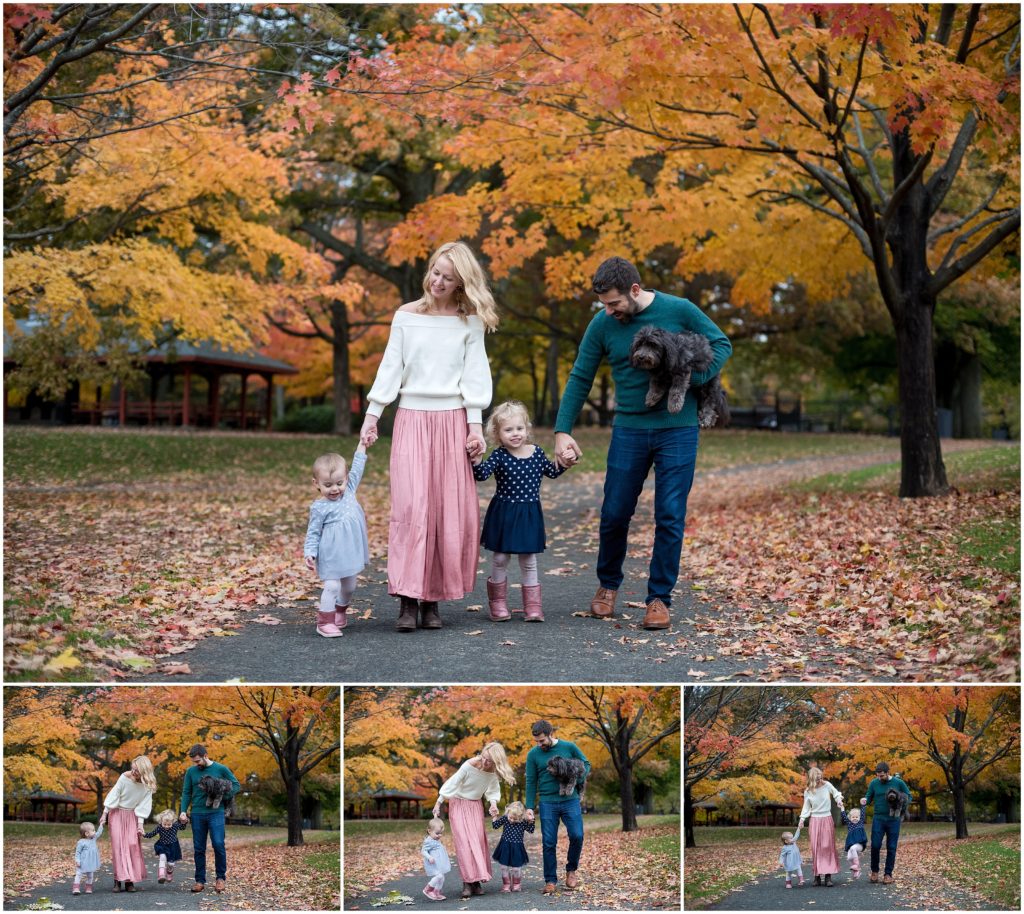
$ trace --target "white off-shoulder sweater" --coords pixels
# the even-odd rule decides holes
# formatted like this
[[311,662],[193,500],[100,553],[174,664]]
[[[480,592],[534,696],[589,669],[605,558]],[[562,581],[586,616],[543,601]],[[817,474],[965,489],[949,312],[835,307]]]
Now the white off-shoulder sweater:
[[824,781],[820,787],[813,791],[804,789],[804,803],[800,815],[800,819],[805,819],[809,816],[822,816],[831,815],[831,807],[830,798],[835,798],[838,804],[843,805],[842,795],[829,781]]
[[368,397],[367,414],[379,417],[387,406],[397,398],[402,409],[438,411],[466,408],[467,423],[481,423],[483,409],[489,405],[492,397],[492,381],[484,343],[484,324],[478,316],[471,315],[464,319],[458,316],[435,315],[398,311],[393,318],[388,343]]
[[472,800],[478,800],[482,797],[486,798],[490,803],[497,804],[500,798],[501,792],[500,782],[495,772],[486,772],[473,766],[468,759],[460,767],[457,772],[442,784],[439,792],[441,798],[446,799],[456,798]]
[[115,785],[106,796],[103,802],[105,810],[120,808],[133,810],[140,822],[145,820],[151,814],[153,792],[146,786],[131,779],[125,772],[119,778]]

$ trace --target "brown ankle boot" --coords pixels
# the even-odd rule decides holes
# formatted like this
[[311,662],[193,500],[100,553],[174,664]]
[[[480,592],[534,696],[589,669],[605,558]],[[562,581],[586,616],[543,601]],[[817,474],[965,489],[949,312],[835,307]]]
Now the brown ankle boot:
[[420,623],[421,628],[434,630],[442,628],[442,621],[438,609],[438,603],[435,601],[424,601],[420,603],[421,616]]
[[534,585],[522,585],[522,592],[525,617],[525,621],[530,622],[544,622],[544,614],[542,609],[541,590],[541,584]]
[[508,584],[507,579],[500,583],[495,583],[488,579],[486,583],[490,617],[491,621],[495,622],[508,621],[511,617],[507,604]]
[[415,631],[417,626],[417,613],[420,605],[416,599],[404,596],[400,596],[400,613],[398,621],[396,625],[396,631],[405,633]]

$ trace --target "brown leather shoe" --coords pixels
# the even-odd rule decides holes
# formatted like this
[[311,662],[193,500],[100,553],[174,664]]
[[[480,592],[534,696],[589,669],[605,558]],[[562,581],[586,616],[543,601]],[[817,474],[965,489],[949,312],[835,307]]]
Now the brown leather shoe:
[[222,878],[217,878],[215,882],[215,891],[218,893],[222,893],[225,888],[225,880]]
[[460,898],[465,899],[469,899],[472,893],[470,883],[463,882],[463,885]]
[[198,893],[204,891],[205,887],[205,884],[197,882],[192,886],[191,893]]
[[890,875],[885,875],[882,881],[884,885],[894,884],[894,878]]
[[482,882],[476,881],[470,884],[471,890],[472,895],[477,896],[485,894]]
[[655,598],[647,606],[642,628],[649,630],[661,630],[670,628],[670,618],[669,609],[662,600]]
[[405,633],[415,631],[417,627],[417,614],[419,607],[418,600],[408,597],[400,596],[400,614],[397,623],[395,627],[396,631]]
[[872,871],[870,874],[870,883],[878,883],[879,880],[877,871]]
[[591,603],[591,615],[596,618],[605,619],[614,617],[614,609],[617,590],[611,590],[603,587],[599,587]]
[[542,894],[547,895],[552,895],[556,893],[556,885],[553,883],[546,883],[543,889]]
[[434,630],[442,628],[442,621],[438,609],[438,605],[436,601],[429,602],[425,601],[420,603],[420,627],[424,629]]
[[568,889],[575,889],[579,884],[579,879],[576,871],[566,871],[565,884]]

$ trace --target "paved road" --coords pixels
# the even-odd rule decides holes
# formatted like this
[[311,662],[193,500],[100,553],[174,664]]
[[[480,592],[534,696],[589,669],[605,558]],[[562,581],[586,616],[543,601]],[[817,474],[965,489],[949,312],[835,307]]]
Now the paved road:
[[870,884],[866,867],[860,881],[853,880],[845,869],[836,879],[836,884],[830,888],[813,886],[809,867],[805,866],[805,886],[786,890],[783,872],[762,877],[731,892],[717,904],[710,906],[709,910],[818,911],[948,910],[993,910],[994,906],[980,906],[975,896],[962,892],[948,884],[943,884],[941,890],[931,894],[926,904],[917,903],[914,892],[908,892],[898,879],[893,885]]

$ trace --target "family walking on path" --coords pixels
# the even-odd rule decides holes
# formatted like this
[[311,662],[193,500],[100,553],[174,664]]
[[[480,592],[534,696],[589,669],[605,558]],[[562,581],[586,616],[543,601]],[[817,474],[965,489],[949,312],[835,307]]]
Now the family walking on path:
[[145,754],[132,760],[129,771],[122,773],[103,801],[103,812],[97,825],[83,822],[75,852],[75,872],[72,895],[91,894],[103,859],[98,840],[109,827],[111,861],[114,875],[113,892],[137,892],[137,884],[149,878],[142,842],[144,838],[157,838],[153,848],[159,883],[172,882],[175,864],[183,858],[177,834],[189,826],[190,811],[195,863],[195,883],[190,891],[197,893],[204,890],[206,881],[206,846],[208,837],[214,849],[217,893],[224,891],[227,875],[227,856],[225,846],[225,809],[240,788],[239,782],[227,767],[211,760],[204,746],[196,743],[189,751],[192,766],[185,772],[179,815],[168,809],[156,816],[156,827],[147,833],[144,823],[152,813],[153,797],[157,784],[152,762]]
[[[524,406],[514,400],[498,405],[490,414],[487,433],[495,449],[486,460],[483,415],[492,402],[492,382],[484,334],[498,330],[499,312],[482,269],[468,245],[451,241],[432,255],[423,282],[423,297],[399,307],[373,384],[351,473],[340,454],[323,455],[314,467],[314,483],[321,496],[311,509],[304,554],[307,566],[318,571],[324,585],[318,609],[317,633],[337,638],[345,627],[357,575],[366,565],[366,520],[354,496],[367,450],[378,440],[378,421],[386,407],[397,400],[390,460],[390,515],[387,562],[388,592],[398,599],[397,632],[440,629],[443,625],[439,603],[461,599],[474,590],[480,544],[493,554],[486,586],[490,621],[505,622],[519,609],[508,606],[508,566],[511,555],[519,556],[524,621],[545,621],[537,557],[547,546],[540,496],[541,477],[555,478],[579,461],[583,452],[571,433],[603,361],[609,364],[615,385],[616,413],[602,501],[596,591],[589,607],[591,617],[613,619],[622,580],[630,523],[646,478],[655,470],[654,507],[655,530],[642,625],[651,631],[670,628],[672,590],[678,578],[688,495],[693,481],[699,434],[694,388],[718,375],[733,349],[723,332],[689,300],[642,288],[638,269],[619,256],[600,263],[591,283],[599,309],[588,326],[564,392],[555,425],[554,462],[531,440],[531,420]],[[679,410],[670,412],[667,395],[647,406],[650,375],[633,364],[629,352],[635,335],[644,328],[702,335],[714,356],[708,369],[691,373],[691,389]],[[498,483],[481,532],[476,482],[493,475]]]
[[[443,901],[444,875],[453,868],[441,840],[445,825],[440,816],[444,802],[448,803],[448,817],[462,884],[461,899],[484,894],[484,885],[493,878],[492,858],[501,868],[502,892],[522,892],[522,868],[529,860],[524,837],[534,832],[536,820],[540,819],[544,870],[543,895],[554,894],[557,886],[557,845],[559,829],[564,822],[569,841],[563,885],[570,890],[579,886],[579,865],[583,844],[583,826],[580,793],[590,772],[590,764],[574,743],[556,738],[551,723],[542,720],[534,723],[531,729],[535,745],[527,755],[525,801],[508,803],[503,815],[498,816],[503,782],[508,789],[515,785],[515,776],[501,743],[489,742],[442,784],[421,850],[424,869],[429,878],[422,894],[434,901]],[[481,801],[486,800],[492,829],[502,828],[502,836],[492,855],[489,851]]]
[[883,836],[887,845],[883,884],[892,884],[901,821],[911,798],[909,789],[902,779],[891,774],[887,762],[879,762],[865,796],[860,801],[860,808],[847,811],[840,791],[824,778],[821,770],[816,767],[809,768],[803,804],[796,834],[783,833],[779,865],[786,870],[786,888],[792,888],[794,874],[798,885],[804,884],[801,856],[796,842],[805,823],[809,822],[809,840],[814,886],[833,886],[832,877],[840,872],[832,805],[834,800],[847,831],[844,850],[853,880],[859,879],[861,874],[860,855],[867,847],[865,816],[870,806],[872,813],[870,883],[879,882],[880,853]]

